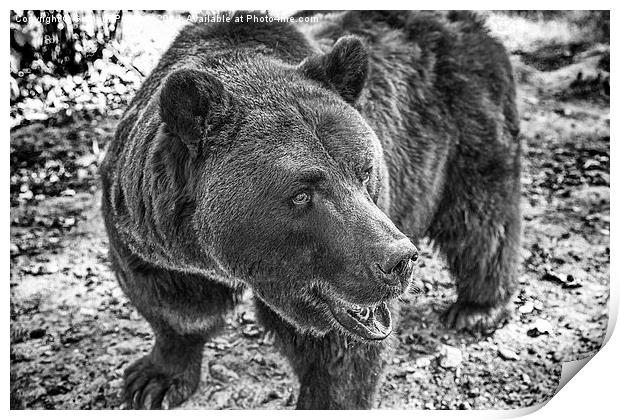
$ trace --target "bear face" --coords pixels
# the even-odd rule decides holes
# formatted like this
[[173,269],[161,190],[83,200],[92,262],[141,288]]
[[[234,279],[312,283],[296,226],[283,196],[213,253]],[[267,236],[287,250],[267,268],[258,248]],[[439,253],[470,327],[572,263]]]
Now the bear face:
[[381,145],[375,134],[353,106],[360,94],[367,74],[368,56],[361,42],[348,36],[338,42],[330,53],[310,57],[296,67],[282,65],[274,70],[272,62],[258,67],[254,56],[252,71],[227,72],[217,75],[202,70],[180,69],[168,77],[160,94],[160,114],[165,126],[165,135],[181,140],[189,152],[187,158],[200,168],[200,176],[191,193],[197,205],[191,218],[200,248],[225,272],[249,285],[257,296],[277,313],[301,331],[321,335],[335,328],[357,340],[382,340],[391,333],[392,323],[388,301],[400,295],[409,287],[417,251],[408,238],[389,220],[388,177]]

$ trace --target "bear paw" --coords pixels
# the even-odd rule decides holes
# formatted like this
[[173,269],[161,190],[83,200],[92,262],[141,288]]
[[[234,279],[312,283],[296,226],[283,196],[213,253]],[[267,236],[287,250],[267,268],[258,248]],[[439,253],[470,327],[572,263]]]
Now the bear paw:
[[490,334],[505,324],[507,320],[511,317],[511,312],[507,305],[485,306],[480,306],[475,304],[459,302],[455,302],[445,313],[443,317],[443,321],[449,328],[453,328],[458,331],[465,330],[475,333]]
[[198,386],[200,378],[200,366],[190,368],[175,370],[169,366],[162,367],[154,364],[149,356],[145,356],[134,363],[125,370],[124,377],[124,386],[123,397],[124,403],[128,409],[166,409],[176,407],[185,401],[194,393]]

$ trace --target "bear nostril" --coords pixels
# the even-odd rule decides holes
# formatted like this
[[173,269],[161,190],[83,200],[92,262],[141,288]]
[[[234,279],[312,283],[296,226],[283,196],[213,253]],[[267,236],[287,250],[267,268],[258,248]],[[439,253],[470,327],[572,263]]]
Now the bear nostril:
[[415,246],[407,239],[403,239],[392,243],[386,247],[386,253],[384,257],[384,261],[378,265],[379,270],[386,276],[382,276],[383,281],[390,285],[398,285],[407,282],[412,270],[413,264],[418,258],[418,252]]
[[405,275],[408,269],[411,258],[402,259],[390,268],[391,267],[383,267],[379,264],[377,265],[381,272],[385,274],[395,274],[400,276]]
[[397,274],[400,275],[404,275],[408,265],[409,259],[403,259],[396,265],[392,271],[392,272]]

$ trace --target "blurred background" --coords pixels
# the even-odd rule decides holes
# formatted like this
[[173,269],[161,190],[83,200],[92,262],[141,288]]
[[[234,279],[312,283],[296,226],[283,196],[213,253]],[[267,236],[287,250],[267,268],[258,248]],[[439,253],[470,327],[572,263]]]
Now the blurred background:
[[[11,408],[119,408],[123,369],[150,348],[153,338],[148,326],[123,295],[108,267],[106,237],[99,209],[98,166],[124,108],[180,28],[188,23],[189,11],[57,11],[11,11],[10,56],[11,351]],[[455,290],[441,257],[427,244],[422,244],[420,267],[426,293],[404,307],[396,342],[396,355],[389,363],[378,408],[458,409],[481,408],[518,408],[542,402],[554,395],[561,372],[561,362],[586,357],[599,349],[606,331],[609,290],[609,11],[490,11],[485,13],[490,31],[506,45],[512,60],[517,83],[523,147],[523,215],[522,274],[514,303],[517,311],[512,323],[486,338],[444,329],[438,315],[456,298]],[[287,365],[255,319],[248,295],[227,322],[225,333],[206,346],[201,387],[184,408],[293,408],[298,388]]]

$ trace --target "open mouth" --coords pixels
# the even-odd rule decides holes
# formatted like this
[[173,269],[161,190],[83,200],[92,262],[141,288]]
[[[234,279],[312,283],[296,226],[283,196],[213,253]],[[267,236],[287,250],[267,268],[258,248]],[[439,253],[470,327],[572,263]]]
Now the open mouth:
[[341,326],[351,333],[365,340],[377,341],[385,339],[392,331],[392,318],[386,302],[380,303],[374,306],[360,306],[352,304],[341,304],[333,302],[329,304],[332,315]]

